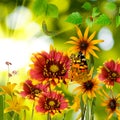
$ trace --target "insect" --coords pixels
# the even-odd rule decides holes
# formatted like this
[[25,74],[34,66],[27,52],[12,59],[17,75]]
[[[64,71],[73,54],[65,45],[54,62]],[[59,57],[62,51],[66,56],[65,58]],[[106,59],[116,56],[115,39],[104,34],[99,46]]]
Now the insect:
[[71,61],[71,65],[75,67],[76,65],[76,69],[77,68],[82,72],[86,71],[88,68],[88,67],[85,56],[84,55],[82,52],[79,52],[77,55],[73,54],[72,53],[70,57]]
[[88,67],[86,59],[83,53],[81,52],[77,53],[79,54],[71,54],[70,58],[71,60],[70,76],[71,81],[75,81],[73,80],[78,81],[80,80],[78,79],[84,79],[82,77],[88,73]]
[[79,65],[80,63],[80,68],[78,68],[82,71],[81,72],[87,71],[85,70],[88,70],[88,67],[85,56],[84,55],[82,52],[79,52],[78,57],[80,61]]

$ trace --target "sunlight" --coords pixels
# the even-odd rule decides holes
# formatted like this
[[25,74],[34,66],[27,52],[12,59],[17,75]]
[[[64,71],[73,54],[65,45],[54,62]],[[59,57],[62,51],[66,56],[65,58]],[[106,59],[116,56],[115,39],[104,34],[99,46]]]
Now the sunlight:
[[13,39],[7,38],[2,39],[1,37],[0,42],[0,51],[2,51],[0,55],[0,70],[6,70],[7,68],[5,62],[8,61],[12,63],[11,69],[15,70],[23,67],[26,65],[28,66],[30,59],[31,54],[35,52],[39,52],[44,50],[48,52],[49,50],[50,43],[51,44],[53,44],[52,38],[51,40],[50,38],[46,36],[42,36],[37,38],[32,38],[29,40],[22,40],[17,41]]
[[12,13],[7,16],[6,21],[7,26],[11,29],[18,29],[22,27],[32,18],[32,14],[31,14],[30,10],[25,7],[21,6],[23,7],[18,6],[20,7],[16,7]]
[[[49,47],[52,43],[53,45],[53,40],[49,37],[43,34],[40,28],[39,24],[34,21],[33,22],[33,17],[31,12],[28,8],[21,6],[19,6],[15,8],[12,13],[9,14],[6,18],[6,25],[8,28],[7,32],[2,29],[2,26],[0,29],[0,36],[1,34],[0,43],[0,51],[2,51],[0,55],[0,70],[7,70],[7,67],[5,63],[7,61],[12,63],[11,70],[13,69],[14,70],[22,68],[29,65],[31,55],[35,52],[39,52],[43,51],[43,50],[48,52],[49,51]],[[13,33],[9,36],[11,30],[13,30]]]

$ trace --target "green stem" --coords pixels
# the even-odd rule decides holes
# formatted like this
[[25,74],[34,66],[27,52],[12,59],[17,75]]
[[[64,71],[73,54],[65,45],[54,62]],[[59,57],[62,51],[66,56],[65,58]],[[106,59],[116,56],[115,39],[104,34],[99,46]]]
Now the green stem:
[[8,81],[6,82],[9,82],[9,80],[10,76],[9,78],[10,71],[9,64],[8,67]]
[[32,108],[32,112],[30,120],[33,120],[34,114],[34,112],[35,102],[34,100]]
[[89,71],[94,65],[94,60],[93,56],[90,56],[90,60],[87,62],[89,63],[88,65]]
[[[1,120],[4,120],[5,116],[4,115],[4,106],[5,102],[4,99],[4,95],[1,95],[0,98],[0,107],[1,105],[0,110],[0,116]],[[1,91],[1,90],[0,89],[0,91]]]
[[82,114],[81,120],[84,120],[86,109],[86,105],[84,105],[84,108]]
[[[3,96],[3,111],[4,111],[4,110],[6,106],[6,101],[5,103],[6,97],[5,93]],[[6,114],[4,114],[3,117],[4,120],[6,119]],[[4,113],[4,112],[3,112],[3,113]]]
[[87,104],[86,107],[87,105],[86,112],[86,120],[89,120],[90,118],[90,99],[87,100]]
[[25,109],[23,115],[24,113],[23,117],[23,120],[26,120],[26,111]]
[[51,120],[51,117],[49,111],[47,115],[47,120]]
[[15,120],[16,113],[14,111],[12,118],[12,120]]
[[91,116],[90,120],[94,120],[94,113],[95,101],[97,99],[93,98],[91,105]]

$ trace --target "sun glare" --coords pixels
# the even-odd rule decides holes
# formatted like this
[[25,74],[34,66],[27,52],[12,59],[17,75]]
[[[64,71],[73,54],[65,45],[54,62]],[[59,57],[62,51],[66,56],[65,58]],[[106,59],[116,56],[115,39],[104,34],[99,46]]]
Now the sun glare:
[[48,52],[49,50],[50,43],[51,44],[53,44],[52,38],[51,40],[50,38],[46,36],[41,36],[43,37],[36,38],[32,38],[29,40],[22,40],[17,41],[13,39],[7,38],[1,39],[0,37],[0,52],[1,50],[0,59],[0,70],[4,70],[8,68],[6,67],[5,62],[8,61],[12,63],[11,70],[12,68],[14,69],[18,69],[24,67],[24,66],[29,64],[30,58],[32,53],[36,52],[40,52],[40,51],[44,50]]
[[29,21],[32,19],[32,15],[29,9],[25,7],[21,6],[23,7],[18,6],[20,7],[17,7],[14,9],[12,13],[7,16],[6,21],[7,26],[11,29],[18,29],[22,27]]
[[[16,70],[17,69],[22,68],[29,65],[31,55],[33,54],[31,53],[38,52],[43,51],[43,50],[48,52],[49,50],[50,44],[53,44],[53,40],[49,37],[43,34],[38,23],[34,21],[31,11],[27,8],[22,6],[23,7],[17,6],[12,12],[6,16],[6,27],[8,28],[7,31],[3,31],[5,30],[0,26],[0,64],[0,70],[7,70],[7,68],[5,62],[7,61],[12,63],[12,65],[10,69]],[[9,32],[13,31],[12,34]]]

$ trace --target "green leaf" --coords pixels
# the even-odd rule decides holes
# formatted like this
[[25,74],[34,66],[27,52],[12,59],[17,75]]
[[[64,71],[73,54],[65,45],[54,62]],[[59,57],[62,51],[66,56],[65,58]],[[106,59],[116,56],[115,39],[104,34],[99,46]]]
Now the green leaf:
[[66,22],[72,23],[75,24],[81,24],[82,22],[82,17],[79,12],[72,12],[74,13],[70,14],[66,20]]
[[71,93],[70,92],[67,88],[67,86],[62,83],[61,82],[61,87],[58,87],[57,85],[56,90],[61,91],[64,93],[65,98],[69,99],[69,104],[71,105],[74,98],[73,94]]
[[117,15],[116,18],[116,26],[117,28],[120,24],[120,15]]
[[82,6],[82,8],[84,8],[86,10],[90,10],[92,7],[90,3],[89,2],[85,2]]
[[112,11],[116,9],[117,7],[115,3],[113,2],[107,2],[105,6],[107,9],[111,11],[112,9]]
[[91,100],[91,119],[89,120],[94,120],[94,116],[95,106],[96,98],[93,98],[92,102]]
[[35,0],[33,4],[33,11],[35,15],[39,16],[40,15],[44,15],[46,13],[47,5],[47,1],[45,0]]
[[64,111],[63,113],[59,113],[52,117],[52,120],[64,120],[64,114],[65,116]]
[[69,119],[73,120],[73,115],[74,111],[73,110],[69,110],[65,115],[65,116],[64,120],[71,120]]
[[99,15],[100,13],[99,9],[96,7],[94,7],[92,11],[92,17],[95,17]]
[[48,4],[47,7],[46,14],[47,16],[57,18],[58,16],[58,10],[57,6],[52,4]]
[[99,16],[95,22],[96,23],[102,25],[107,25],[111,23],[111,22],[107,15],[103,14]]

